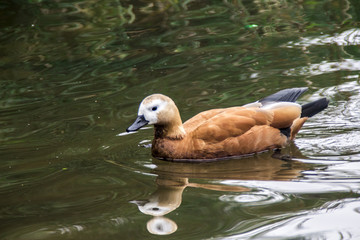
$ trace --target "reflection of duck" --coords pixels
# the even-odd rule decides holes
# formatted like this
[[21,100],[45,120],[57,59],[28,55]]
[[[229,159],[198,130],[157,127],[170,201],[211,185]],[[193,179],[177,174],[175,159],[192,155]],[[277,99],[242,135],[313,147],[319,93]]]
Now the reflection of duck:
[[253,153],[275,148],[285,147],[289,140],[293,140],[300,129],[307,119],[326,108],[329,101],[325,98],[301,106],[294,101],[308,88],[293,88],[280,91],[261,100],[244,106],[221,109],[213,109],[200,113],[182,124],[179,111],[175,104],[169,97],[159,94],[154,94],[147,97],[140,103],[137,120],[127,129],[128,132],[137,130],[147,124],[153,124],[155,128],[155,136],[152,145],[152,153],[154,157],[172,160],[187,159],[216,159]]
[[[158,176],[156,179],[157,189],[147,200],[141,201],[131,201],[138,206],[139,210],[145,214],[155,216],[149,221],[147,225],[149,232],[160,235],[171,234],[177,230],[177,226],[175,222],[163,216],[180,207],[182,200],[182,195],[185,188],[190,187],[219,191],[240,192],[249,191],[247,187],[225,185],[216,183],[217,180],[229,179],[268,180],[288,180],[297,178],[302,170],[306,169],[307,165],[300,162],[292,161],[285,161],[273,158],[271,152],[240,159],[233,159],[217,162],[195,164],[167,162],[153,159],[153,163],[157,166],[154,171]],[[199,179],[199,178],[216,181],[214,183],[200,183],[190,182],[189,179]],[[298,150],[294,144],[291,149],[294,152]]]
[[163,178],[159,176],[156,181],[158,187],[156,191],[152,194],[148,200],[144,201],[132,201],[137,204],[139,208],[139,210],[145,214],[155,216],[162,216],[172,211],[180,206],[182,197],[183,190],[187,187],[188,182],[187,178],[180,178],[182,177],[174,178]]
[[169,175],[159,175],[156,180],[157,185],[157,189],[147,200],[143,201],[131,201],[138,206],[139,210],[145,214],[154,216],[155,217],[148,221],[147,226],[148,231],[153,234],[162,235],[171,234],[177,230],[177,226],[175,222],[163,216],[176,209],[180,206],[182,199],[182,193],[186,187],[195,187],[215,190],[236,191],[246,191],[250,189],[242,187],[234,187],[224,186],[212,184],[205,184],[189,183],[188,178],[178,177],[172,177]]

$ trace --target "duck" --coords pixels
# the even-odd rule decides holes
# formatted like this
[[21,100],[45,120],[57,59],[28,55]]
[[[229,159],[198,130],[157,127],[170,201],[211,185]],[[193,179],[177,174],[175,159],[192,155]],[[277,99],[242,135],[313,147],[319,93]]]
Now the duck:
[[174,101],[169,97],[158,93],[145,97],[140,103],[136,120],[125,131],[134,132],[147,125],[154,125],[154,136],[151,146],[152,156],[159,159],[171,161],[192,162],[221,159],[253,154],[269,150],[285,148],[294,139],[305,122],[311,117],[328,107],[329,101],[326,97],[301,105],[295,102],[309,88],[305,87],[284,89],[254,102],[240,106],[235,106],[227,108],[217,108],[201,112],[183,123],[178,109]]

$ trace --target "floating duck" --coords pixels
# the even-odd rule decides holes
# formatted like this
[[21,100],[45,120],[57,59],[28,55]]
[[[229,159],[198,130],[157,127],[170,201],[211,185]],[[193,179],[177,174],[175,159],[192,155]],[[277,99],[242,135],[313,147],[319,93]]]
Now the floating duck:
[[127,129],[127,132],[136,131],[146,125],[154,125],[154,138],[152,142],[152,155],[157,158],[174,161],[196,161],[213,160],[244,155],[285,147],[296,135],[308,118],[320,112],[328,106],[329,101],[324,98],[302,105],[295,103],[296,99],[308,88],[293,88],[282,90],[256,102],[236,107],[212,109],[199,113],[182,124],[179,110],[172,99],[162,94],[154,94],[144,98],[139,107],[137,120]]

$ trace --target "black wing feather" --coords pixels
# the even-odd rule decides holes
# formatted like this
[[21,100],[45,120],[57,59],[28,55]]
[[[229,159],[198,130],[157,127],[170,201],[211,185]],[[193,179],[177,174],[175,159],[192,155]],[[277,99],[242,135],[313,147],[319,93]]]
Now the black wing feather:
[[298,99],[301,94],[308,90],[308,88],[307,87],[304,87],[300,88],[295,88],[285,89],[280,91],[276,93],[259,100],[260,103],[271,102],[294,102]]

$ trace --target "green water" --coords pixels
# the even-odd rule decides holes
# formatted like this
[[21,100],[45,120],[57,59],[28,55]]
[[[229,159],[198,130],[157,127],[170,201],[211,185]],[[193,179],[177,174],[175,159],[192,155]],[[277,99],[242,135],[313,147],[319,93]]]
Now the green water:
[[[0,2],[0,239],[296,239],[359,239],[360,205],[360,86],[359,82],[360,60],[360,3],[356,0],[291,1],[287,0],[181,1],[131,1],[101,0],[79,1],[12,0]],[[282,154],[293,156],[291,161],[279,160],[270,152],[244,158],[212,163],[194,164],[164,162],[151,157],[149,146],[154,130],[145,129],[133,134],[125,134],[125,129],[136,119],[138,104],[146,95],[162,92],[175,100],[184,121],[202,110],[245,104],[284,88],[305,86],[310,89],[299,101],[305,103],[324,96],[330,99],[329,107],[306,123],[294,143],[282,150]]]

